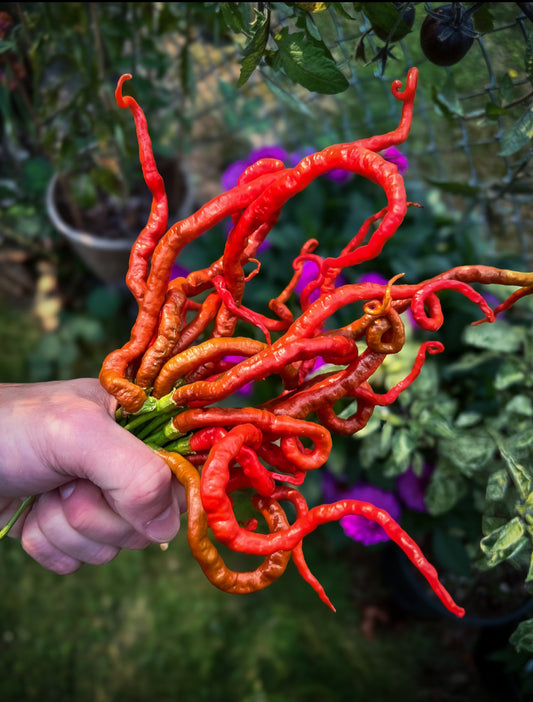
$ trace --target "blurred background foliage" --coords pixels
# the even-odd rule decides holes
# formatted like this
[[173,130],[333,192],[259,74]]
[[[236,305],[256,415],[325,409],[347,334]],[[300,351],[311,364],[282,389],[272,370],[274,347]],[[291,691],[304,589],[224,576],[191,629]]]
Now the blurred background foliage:
[[[445,3],[1,3],[0,8],[0,380],[9,383],[96,375],[105,354],[126,341],[136,312],[121,275],[103,281],[50,223],[44,200],[53,174],[60,179],[72,222],[85,226],[85,213],[110,201],[112,237],[131,219],[120,208],[140,199],[146,218],[149,207],[138,193],[140,170],[132,116],[115,106],[113,91],[122,72],[134,75],[126,89],[144,108],[157,154],[181,160],[198,206],[220,192],[225,170],[259,149],[281,147],[289,156],[394,129],[401,113],[389,85],[415,64],[420,73],[412,133],[401,151],[410,159],[406,182],[409,199],[424,207],[410,208],[404,223],[379,259],[348,273],[352,283],[365,273],[417,282],[456,265],[480,263],[522,269],[533,266],[531,139],[533,132],[533,9],[530,3],[454,3],[453,47],[442,41],[438,65],[422,50],[429,20]],[[40,570],[12,543],[1,545],[0,690],[6,699],[103,700],[319,700],[369,699],[522,700],[531,690],[532,624],[526,617],[496,630],[402,610],[382,580],[387,548],[350,542],[334,524],[309,538],[309,559],[339,611],[333,616],[292,572],[266,592],[240,599],[223,595],[207,584],[179,536],[166,552],[123,553],[105,569],[86,568],[66,580]],[[513,573],[518,572],[517,598],[527,598],[531,571],[532,418],[533,308],[527,298],[490,328],[470,327],[477,311],[452,294],[446,297],[447,322],[439,333],[447,351],[429,361],[419,379],[393,407],[382,408],[359,436],[336,441],[328,469],[340,486],[364,481],[394,492],[399,476],[432,467],[423,513],[403,506],[402,525],[426,546],[459,598],[486,573],[503,573],[495,589],[515,594]],[[262,255],[262,271],[247,288],[248,303],[259,309],[285,285],[304,239],[318,237],[323,255],[338,250],[366,218],[384,205],[383,194],[372,183],[355,177],[341,182],[321,178],[288,204]],[[177,263],[190,271],[218,258],[226,231],[219,227],[185,251]],[[386,364],[379,380],[386,388],[405,375],[422,335],[411,329],[403,353]],[[322,486],[318,478],[307,487],[309,500],[321,500]],[[261,403],[265,390],[259,384],[245,402]]]

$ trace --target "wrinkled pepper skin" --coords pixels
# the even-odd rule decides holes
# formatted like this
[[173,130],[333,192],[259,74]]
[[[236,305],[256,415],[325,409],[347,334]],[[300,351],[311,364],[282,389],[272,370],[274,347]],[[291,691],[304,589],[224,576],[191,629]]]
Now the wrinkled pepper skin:
[[[377,522],[418,568],[445,606],[460,618],[465,613],[443,586],[435,570],[412,539],[388,513],[367,502],[348,500],[309,507],[299,489],[309,471],[317,471],[329,460],[334,435],[353,435],[367,424],[376,406],[391,405],[417,378],[428,355],[445,352],[442,343],[434,339],[422,341],[410,372],[394,386],[378,392],[372,382],[387,356],[401,352],[405,342],[404,313],[427,335],[439,330],[445,321],[439,295],[449,290],[480,309],[479,323],[490,322],[533,290],[533,274],[478,265],[458,266],[420,283],[405,283],[401,272],[385,284],[367,283],[337,285],[342,270],[376,258],[402,223],[408,207],[417,205],[408,201],[403,176],[380,152],[407,140],[411,126],[419,71],[412,67],[404,83],[393,81],[392,94],[402,105],[399,126],[388,133],[325,148],[289,168],[277,159],[262,159],[245,169],[234,188],[213,198],[188,217],[168,227],[165,189],[154,159],[145,116],[135,100],[121,93],[129,74],[121,77],[116,90],[117,105],[131,110],[137,130],[141,166],[153,199],[148,221],[132,249],[126,281],[139,307],[129,341],[105,357],[100,372],[101,385],[118,400],[117,420],[158,452],[188,494],[187,537],[192,553],[210,582],[225,592],[245,594],[267,587],[282,576],[291,558],[299,572],[329,608],[335,609],[303,558],[302,540],[320,525],[356,514]],[[337,256],[321,257],[317,238],[303,242],[285,288],[267,304],[272,317],[244,305],[246,284],[260,274],[259,247],[276,224],[285,204],[315,180],[333,169],[342,169],[371,180],[383,189],[387,205],[366,220]],[[206,267],[171,281],[171,269],[183,248],[227,218],[233,223],[219,258]],[[248,572],[236,572],[226,567],[215,542],[238,552],[264,558],[261,564]],[[515,288],[494,310],[475,286],[494,283]],[[243,406],[244,387],[269,381],[269,395],[259,407]],[[257,517],[243,523],[236,513],[235,491],[248,497]],[[297,295],[296,291],[306,261],[314,262],[318,274]],[[350,323],[336,328],[335,313],[350,312]],[[282,504],[287,502],[296,514],[291,523]],[[353,407],[351,417],[341,413],[345,400]]]

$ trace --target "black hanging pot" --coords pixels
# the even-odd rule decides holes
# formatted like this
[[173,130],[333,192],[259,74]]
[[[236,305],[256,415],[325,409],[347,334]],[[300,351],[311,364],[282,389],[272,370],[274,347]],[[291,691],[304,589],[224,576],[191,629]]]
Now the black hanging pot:
[[460,619],[446,609],[430,588],[428,583],[406,556],[394,543],[384,549],[382,560],[382,573],[384,581],[397,604],[410,613],[423,618],[447,618],[462,624],[484,628],[499,627],[520,622],[533,608],[533,598],[528,592],[524,582],[525,575],[507,563],[503,563],[488,571],[466,578],[439,571],[440,579],[459,605],[465,608],[466,612],[464,617]]

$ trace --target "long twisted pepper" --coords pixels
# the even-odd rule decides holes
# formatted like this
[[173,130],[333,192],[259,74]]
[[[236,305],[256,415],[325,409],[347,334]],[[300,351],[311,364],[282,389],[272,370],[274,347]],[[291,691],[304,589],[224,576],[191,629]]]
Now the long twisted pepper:
[[[403,85],[395,80],[390,90],[402,104],[399,126],[390,132],[350,143],[333,145],[306,157],[290,169],[277,159],[262,159],[245,169],[234,188],[212,199],[192,215],[163,231],[165,196],[154,161],[144,115],[134,99],[122,96],[122,83],[131,76],[122,76],[116,91],[118,106],[130,108],[135,118],[143,173],[154,198],[149,221],[133,248],[127,280],[140,308],[128,342],[103,359],[100,382],[118,401],[117,421],[159,452],[186,490],[188,502],[188,539],[192,553],[211,583],[228,592],[251,592],[267,586],[282,575],[291,556],[299,572],[329,607],[334,607],[305,563],[301,541],[319,525],[350,515],[361,515],[380,524],[423,574],[445,606],[459,617],[464,613],[441,584],[437,574],[418,547],[389,514],[369,503],[349,499],[309,508],[299,489],[310,470],[318,470],[329,458],[333,434],[352,435],[367,424],[376,406],[391,404],[418,376],[427,356],[445,350],[439,340],[422,341],[412,367],[403,380],[384,390],[373,386],[373,378],[389,354],[400,353],[406,339],[402,315],[408,312],[420,329],[433,334],[445,321],[439,294],[454,291],[479,307],[482,317],[475,323],[488,322],[533,291],[533,273],[504,270],[488,266],[458,266],[417,284],[406,284],[399,273],[386,284],[368,283],[337,285],[342,270],[377,257],[401,224],[409,205],[403,179],[395,165],[382,158],[381,150],[405,142],[411,127],[418,72],[412,67]],[[337,256],[321,257],[317,239],[307,239],[294,261],[290,281],[269,304],[271,318],[244,305],[246,283],[260,272],[258,249],[277,222],[286,202],[318,177],[338,167],[367,178],[382,187],[388,204],[366,220]],[[233,221],[222,254],[207,267],[170,281],[171,268],[184,247],[228,217]],[[238,552],[265,557],[261,566],[239,574],[227,568],[217,550],[215,540]],[[237,518],[232,495],[237,489],[252,493],[251,504],[265,519],[267,533],[258,532],[257,519],[242,525]],[[247,385],[271,379],[270,396],[258,407],[245,407],[232,401]],[[517,288],[493,310],[473,285],[495,283]],[[295,290],[308,260],[317,266],[317,273],[298,296]],[[352,320],[336,329],[333,320],[340,310]],[[340,416],[340,406],[348,400],[355,409],[349,417]],[[281,504],[288,501],[297,515],[291,524]],[[247,276],[244,267],[254,261],[257,267]],[[330,366],[315,370],[317,358]],[[256,340],[258,331],[264,333],[265,341]]]
[[145,294],[149,259],[157,243],[166,230],[168,222],[168,203],[163,179],[159,173],[153,154],[145,115],[136,101],[130,96],[122,96],[123,83],[133,77],[129,74],[125,74],[119,79],[115,94],[116,101],[119,107],[124,109],[129,108],[133,115],[136,127],[139,147],[139,153],[144,179],[153,196],[150,214],[147,224],[136,240],[132,247],[128,271],[126,277],[126,283],[139,304]]
[[[176,477],[186,489],[188,512],[188,520],[187,539],[193,555],[198,562],[209,581],[218,588],[226,592],[242,594],[254,592],[266,588],[284,573],[291,557],[291,550],[282,550],[276,551],[266,557],[264,562],[253,571],[245,572],[236,572],[228,568],[209,537],[207,520],[200,496],[200,476],[198,470],[182,455],[158,449],[157,453],[165,460]],[[278,531],[289,526],[285,513],[276,501],[268,498],[258,497],[254,504],[264,517],[271,532]]]

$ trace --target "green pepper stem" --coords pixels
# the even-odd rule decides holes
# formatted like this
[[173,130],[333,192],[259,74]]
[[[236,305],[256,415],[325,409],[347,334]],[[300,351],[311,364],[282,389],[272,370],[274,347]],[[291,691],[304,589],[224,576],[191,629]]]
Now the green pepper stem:
[[35,496],[31,496],[24,499],[24,500],[17,510],[4,527],[0,531],[0,540],[4,538],[9,532],[15,523],[27,508],[31,505],[35,498]]

